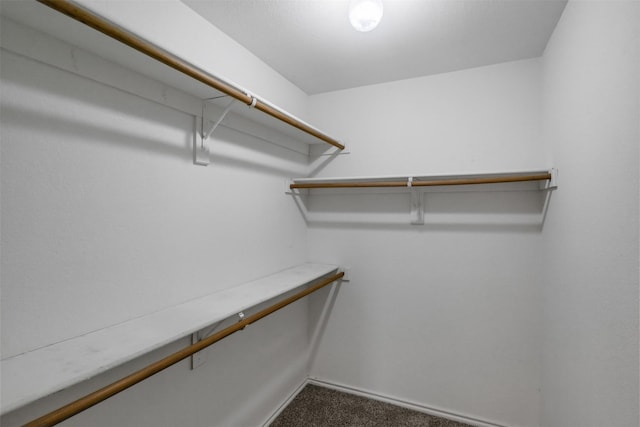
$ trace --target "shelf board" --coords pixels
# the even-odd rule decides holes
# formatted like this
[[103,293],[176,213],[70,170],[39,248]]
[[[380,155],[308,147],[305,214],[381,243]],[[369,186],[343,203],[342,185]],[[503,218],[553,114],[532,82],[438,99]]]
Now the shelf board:
[[1,414],[11,411],[61,390],[91,378],[114,367],[120,365],[250,308],[270,300],[327,275],[337,270],[337,266],[324,264],[305,263],[260,279],[224,290],[138,318],[87,334],[1,360],[2,388]]
[[[107,60],[201,100],[214,98],[213,103],[219,105],[226,103],[228,98],[225,94],[187,76],[77,21],[35,1],[23,2],[6,2],[1,9],[2,15],[9,19]],[[258,124],[265,126],[307,145],[324,144],[321,140],[249,106],[237,101],[231,111]],[[265,100],[261,100],[310,127],[315,127]]]

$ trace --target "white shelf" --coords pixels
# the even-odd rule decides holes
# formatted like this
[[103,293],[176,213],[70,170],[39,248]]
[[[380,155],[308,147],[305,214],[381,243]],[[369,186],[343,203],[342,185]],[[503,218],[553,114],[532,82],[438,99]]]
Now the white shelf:
[[1,361],[2,389],[1,414],[12,411],[68,387],[93,377],[112,368],[237,314],[243,311],[323,277],[337,270],[337,266],[324,264],[306,263],[254,281],[221,291],[154,313],[68,340],[5,359]]
[[[200,114],[202,100],[216,98],[211,102],[219,107],[226,104],[230,98],[221,92],[191,78],[73,19],[35,1],[16,1],[3,3],[1,11],[5,18],[35,30],[45,36],[40,40],[16,40],[12,37],[2,41],[2,47],[14,52],[20,47],[19,53],[109,85],[113,86],[142,97],[165,104],[190,114]],[[234,126],[233,115],[249,120],[305,145],[324,144],[324,141],[242,103],[238,101],[232,108],[229,122]],[[99,66],[87,63],[87,56],[99,57],[167,86],[156,93],[140,88],[140,83],[133,84],[126,82],[126,79],[114,80],[108,72],[101,71]],[[72,59],[67,66],[61,63],[60,54],[63,60],[66,56],[64,52],[52,53],[37,51],[45,44],[55,44],[56,40],[45,40],[51,37],[73,46]],[[261,102],[269,105],[300,122],[317,129],[294,115],[272,104],[247,88],[248,92],[259,98]],[[185,100],[184,94],[195,99]],[[181,93],[172,95],[171,90]],[[143,82],[141,86],[150,86]],[[227,81],[239,88],[235,83]]]
[[[289,180],[285,185],[285,193],[295,196],[311,191],[309,194],[350,194],[405,193],[410,195],[410,223],[414,225],[425,225],[425,201],[426,193],[446,192],[495,191],[549,191],[557,189],[557,169],[545,169],[521,171],[426,175],[422,174],[404,175],[313,178],[298,178]],[[363,224],[363,220],[371,217],[371,212],[354,211],[342,210],[335,212],[324,210],[314,211],[307,208],[311,199],[297,198],[298,206],[307,222]],[[397,223],[397,216],[392,212],[377,217],[372,223]],[[541,214],[531,216],[533,223],[544,221],[549,198],[547,195]],[[489,220],[494,224],[506,224],[510,220],[495,215]],[[334,209],[339,207],[335,204],[331,205]],[[462,216],[462,222],[469,221]],[[405,200],[399,201],[404,204]]]
[[301,184],[309,184],[330,183],[341,184],[373,182],[394,182],[401,181],[408,182],[410,178],[415,181],[444,181],[462,179],[483,179],[517,177],[523,177],[537,175],[551,174],[551,181],[555,181],[557,172],[556,169],[543,169],[503,172],[482,172],[468,173],[446,174],[418,174],[396,175],[363,176],[347,177],[302,178],[293,178],[290,183]]

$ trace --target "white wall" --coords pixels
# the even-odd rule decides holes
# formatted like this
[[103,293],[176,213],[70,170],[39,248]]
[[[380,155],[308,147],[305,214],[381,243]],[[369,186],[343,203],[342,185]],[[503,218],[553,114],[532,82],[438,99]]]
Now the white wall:
[[600,426],[631,427],[640,425],[638,402],[638,288],[639,284],[638,217],[638,149],[640,137],[640,2],[569,2],[544,54],[545,128],[551,159],[560,171],[560,189],[553,197],[544,232],[544,336],[542,396],[543,402],[541,426]]
[[311,374],[319,379],[421,405],[505,425],[580,426],[638,426],[638,241],[639,37],[638,2],[571,2],[567,8],[542,59],[502,65],[314,96],[311,111],[318,123],[344,137],[354,154],[317,167],[323,176],[456,172],[554,166],[560,169],[560,188],[551,198],[543,228],[478,224],[476,220],[502,214],[500,220],[528,212],[536,213],[541,201],[524,194],[427,194],[427,226],[419,227],[402,226],[397,218],[408,218],[409,197],[405,194],[318,193],[304,201],[310,223],[309,237],[311,257],[353,266],[353,280],[337,297]]
[[[2,357],[102,327],[311,259],[352,266],[353,280],[339,289],[315,357],[311,376],[432,408],[508,426],[638,425],[638,3],[570,2],[543,58],[319,95],[308,101],[304,94],[175,0],[151,11],[148,2],[92,2],[90,6],[123,25],[134,25],[147,38],[244,85],[345,140],[353,154],[316,162],[314,171],[327,176],[517,170],[555,165],[561,170],[560,189],[553,196],[542,228],[543,199],[535,192],[428,193],[426,226],[409,226],[409,196],[405,193],[322,193],[301,202],[308,211],[308,232],[299,210],[282,192],[282,179],[306,169],[306,158],[222,128],[211,167],[193,167],[190,152],[192,117],[10,53],[2,52],[1,202],[2,206]],[[306,375],[306,346],[317,325],[308,321],[306,304],[298,304],[228,339],[209,352],[209,363],[192,373],[184,362],[68,421],[66,425],[257,426]],[[183,340],[101,376],[1,418],[2,425],[15,426],[186,344]],[[172,33],[159,23],[171,16],[184,23]],[[312,315],[326,303],[326,292],[312,298]],[[336,221],[333,212],[360,222]]]
[[[542,201],[539,192],[428,193],[426,197],[426,225],[409,225],[409,198],[407,194],[316,193],[308,198],[310,258],[352,266],[352,281],[342,286],[326,326],[311,374],[315,378],[465,416],[509,426],[539,426],[540,274],[541,213]],[[353,154],[338,158],[322,170],[321,175],[340,176],[421,173],[425,174],[533,169],[547,167],[540,139],[540,60],[529,60],[312,96],[310,113],[319,126],[344,137]],[[331,210],[357,219],[357,224],[313,219]],[[532,223],[521,218],[538,218]]]
[[[223,128],[218,129],[210,167],[193,166],[191,148],[194,117],[2,49],[1,201],[2,205],[2,358],[102,328],[307,261],[305,224],[293,202],[282,192],[284,177],[303,174],[308,157]],[[306,376],[307,304],[300,303],[228,339],[210,352],[207,365],[190,372],[188,360],[100,405],[70,420],[67,425],[142,426],[259,425]],[[188,343],[185,339],[90,381],[2,417],[2,425],[16,426],[113,380]],[[238,82],[260,94],[281,86],[293,108],[307,96],[272,71]],[[111,2],[112,17],[144,23],[154,10],[182,17],[195,14],[177,1],[159,8],[138,1],[135,15]],[[208,39],[201,33],[203,21],[186,19],[182,29],[193,36],[189,43]],[[239,46],[226,45],[231,60],[254,66]],[[139,76],[106,66],[99,72],[135,81]],[[17,37],[16,26],[3,24],[3,39]],[[46,45],[36,34],[31,48]],[[207,46],[201,45],[198,54],[208,56]]]

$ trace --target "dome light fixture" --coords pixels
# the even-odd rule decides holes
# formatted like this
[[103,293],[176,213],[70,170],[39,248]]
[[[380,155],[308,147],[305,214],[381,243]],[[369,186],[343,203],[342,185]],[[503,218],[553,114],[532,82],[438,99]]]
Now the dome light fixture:
[[383,7],[382,0],[351,0],[349,7],[349,19],[351,24],[357,31],[364,32],[370,31],[377,27],[383,15]]

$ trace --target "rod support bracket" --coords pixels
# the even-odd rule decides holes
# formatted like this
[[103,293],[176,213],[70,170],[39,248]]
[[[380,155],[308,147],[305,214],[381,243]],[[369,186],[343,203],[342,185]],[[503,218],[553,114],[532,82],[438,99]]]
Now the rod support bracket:
[[295,185],[295,180],[292,178],[286,178],[284,181],[284,193],[289,195],[298,196],[308,194],[308,190],[304,189],[292,189],[291,187],[294,183]]
[[[239,312],[237,316],[238,316],[238,322],[242,322],[246,317],[243,311]],[[246,327],[246,326],[242,328],[243,331]]]
[[251,102],[246,105],[250,108],[255,108],[256,105],[258,101],[257,97],[254,96],[254,95],[247,91],[245,91],[245,93],[251,100]]
[[342,282],[349,282],[351,279],[351,267],[342,267],[344,268],[340,268],[340,271],[344,273],[344,275],[341,279]]
[[557,179],[558,177],[558,172],[557,168],[552,168],[548,171],[551,175],[551,176],[545,189],[550,190],[556,190],[558,187]]
[[291,189],[291,186],[294,182],[295,181],[291,178],[287,178],[284,182],[284,193],[287,194],[293,194],[295,190]]

